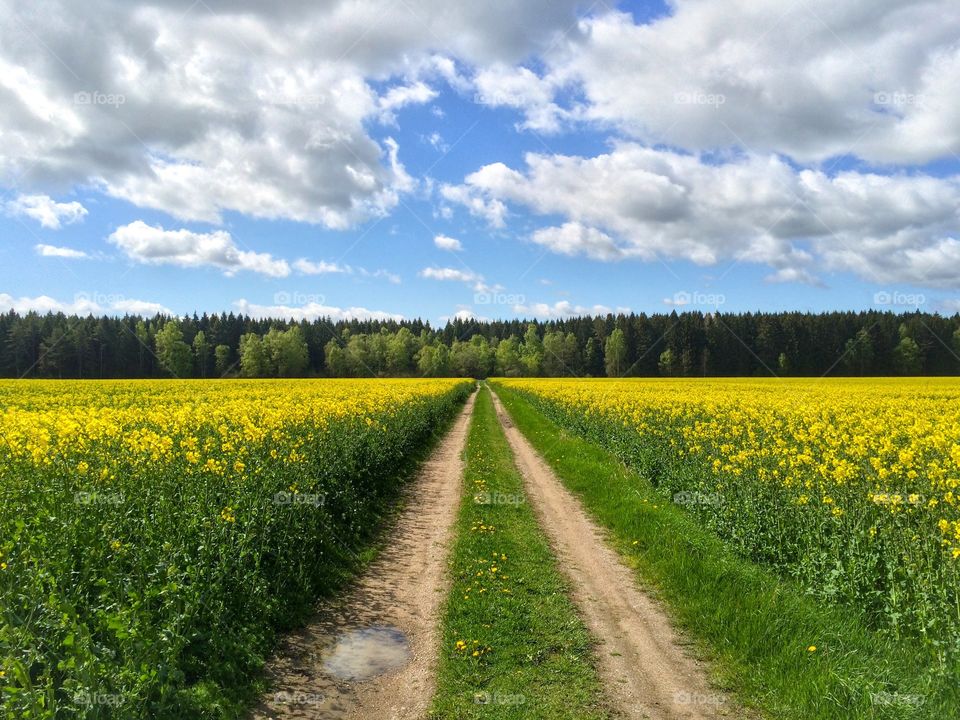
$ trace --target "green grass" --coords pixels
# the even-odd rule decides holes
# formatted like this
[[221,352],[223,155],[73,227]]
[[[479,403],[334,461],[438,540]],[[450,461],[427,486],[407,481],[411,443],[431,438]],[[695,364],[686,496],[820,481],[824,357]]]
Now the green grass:
[[466,466],[463,501],[456,526],[457,537],[452,554],[453,586],[443,615],[441,656],[431,718],[585,718],[610,718],[596,671],[590,638],[568,597],[568,587],[557,568],[551,549],[524,494],[522,480],[512,461],[512,454],[495,414],[489,391],[484,387],[477,398],[466,449]]
[[693,517],[658,494],[646,480],[624,466],[614,455],[561,429],[519,395],[493,383],[495,389],[521,431],[597,521],[610,532],[611,541],[626,562],[635,568],[641,581],[663,600],[676,621],[692,635],[712,658],[721,683],[734,690],[738,698],[778,719],[821,720],[936,718],[960,717],[959,683],[939,680],[925,668],[924,656],[916,646],[891,641],[864,628],[853,609],[822,607],[788,582],[733,554],[717,537],[698,525]]

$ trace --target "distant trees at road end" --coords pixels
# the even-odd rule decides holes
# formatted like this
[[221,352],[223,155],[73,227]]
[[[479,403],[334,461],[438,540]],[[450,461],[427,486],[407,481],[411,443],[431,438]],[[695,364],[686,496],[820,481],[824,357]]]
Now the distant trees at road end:
[[0,315],[0,377],[102,378],[137,377],[224,377],[517,376],[690,376],[951,375],[960,373],[960,315],[946,317],[935,314],[867,311],[821,313],[686,313],[613,315],[542,321],[481,321],[456,319],[437,331],[424,321],[304,321],[266,320],[228,314],[181,317],[89,317],[8,313]]

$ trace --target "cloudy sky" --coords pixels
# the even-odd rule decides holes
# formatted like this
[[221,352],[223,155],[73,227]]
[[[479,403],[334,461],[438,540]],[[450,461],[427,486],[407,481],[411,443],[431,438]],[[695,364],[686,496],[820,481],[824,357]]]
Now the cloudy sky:
[[817,310],[881,307],[960,311],[960,2],[945,0],[688,0],[613,3],[564,0],[287,0],[281,3],[250,0],[37,0],[0,2],[0,309],[151,313],[235,310],[255,315],[414,317],[550,317],[631,309]]

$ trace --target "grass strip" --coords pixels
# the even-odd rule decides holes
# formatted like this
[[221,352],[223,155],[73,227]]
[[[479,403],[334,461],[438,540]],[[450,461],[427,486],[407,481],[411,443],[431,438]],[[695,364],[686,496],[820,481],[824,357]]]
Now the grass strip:
[[560,428],[518,393],[492,383],[516,425],[600,525],[609,530],[611,543],[649,588],[664,601],[678,625],[688,631],[713,659],[720,683],[733,690],[742,702],[758,707],[774,718],[805,720],[899,719],[960,717],[957,683],[945,683],[925,672],[923,656],[916,646],[887,639],[865,628],[851,609],[820,606],[785,580],[737,556],[714,535],[698,525],[694,517],[659,495],[646,480],[624,466],[614,455]]
[[477,398],[467,444],[464,495],[456,526],[456,539],[452,553],[453,585],[442,618],[442,649],[438,672],[438,685],[431,712],[432,718],[568,718],[589,719],[610,717],[595,666],[591,639],[568,596],[568,586],[556,566],[556,560],[523,491],[523,484],[495,413],[488,388],[484,387]]

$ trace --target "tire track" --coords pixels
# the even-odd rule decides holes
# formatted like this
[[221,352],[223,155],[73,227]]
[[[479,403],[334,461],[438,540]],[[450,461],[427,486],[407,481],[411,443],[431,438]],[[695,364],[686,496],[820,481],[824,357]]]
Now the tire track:
[[513,424],[497,395],[493,394],[496,409],[526,486],[529,498],[558,557],[559,565],[571,581],[573,599],[598,644],[600,671],[611,700],[625,717],[655,720],[712,720],[729,717],[746,717],[721,693],[710,686],[706,665],[685,652],[681,636],[675,631],[663,609],[637,588],[635,575],[605,543],[599,529],[532,446]]
[[[440,615],[448,584],[447,563],[454,525],[461,495],[464,450],[476,392],[468,400],[452,428],[418,471],[418,477],[408,489],[407,503],[391,533],[391,540],[377,558],[342,597],[322,609],[313,623],[286,638],[265,671],[273,688],[252,713],[252,720],[340,718],[416,719],[424,716],[434,693],[436,664],[439,651],[439,629]],[[350,680],[335,676],[329,669],[339,638],[346,630],[377,631],[389,627],[388,639],[402,631],[408,644],[393,649],[409,659],[400,666],[368,680]]]

